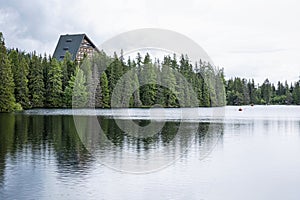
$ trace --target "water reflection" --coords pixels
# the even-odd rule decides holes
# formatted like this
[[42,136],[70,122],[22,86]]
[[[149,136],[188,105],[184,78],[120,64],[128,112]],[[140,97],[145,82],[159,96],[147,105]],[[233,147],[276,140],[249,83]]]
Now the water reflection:
[[[298,158],[300,153],[300,119],[299,115],[300,107],[280,107],[278,115],[274,107],[250,107],[239,113],[236,108],[226,107],[226,114],[224,120],[208,118],[203,111],[203,117],[181,122],[175,119],[177,113],[173,110],[159,133],[148,137],[138,137],[139,132],[128,133],[117,126],[115,121],[109,117],[109,112],[106,116],[101,115],[102,110],[97,110],[100,114],[96,119],[103,129],[103,133],[93,132],[84,135],[80,135],[68,110],[57,111],[53,114],[51,110],[31,114],[0,114],[0,199],[131,199],[260,199],[299,199],[300,162]],[[150,155],[157,155],[159,161],[169,160],[177,151],[182,156],[169,167],[159,171],[138,176],[113,170],[101,164],[103,157],[116,165],[128,165],[127,155],[131,155],[134,160],[139,162],[141,167],[147,168],[153,163],[146,163]],[[146,109],[139,109],[134,117],[134,123],[143,127],[151,123],[148,116],[142,118]],[[81,131],[85,132],[94,129],[91,117],[87,114],[80,117]],[[181,124],[185,130],[180,138],[176,133]],[[120,123],[127,124],[128,118],[122,114],[122,119]],[[166,154],[159,154],[160,149],[165,149]]]
[[[79,136],[74,123],[73,117],[66,115],[25,115],[21,113],[17,114],[0,114],[0,185],[2,188],[8,178],[9,180],[12,173],[6,173],[6,170],[12,170],[13,167],[20,165],[21,170],[17,173],[22,173],[22,163],[26,163],[32,167],[50,171],[55,174],[64,177],[88,174],[97,158],[103,156],[116,163],[118,159],[123,162],[127,162],[124,156],[126,152],[130,152],[137,156],[133,159],[140,159],[141,167],[145,167],[141,161],[147,159],[150,153],[168,146],[167,151],[169,155],[165,154],[159,159],[164,159],[173,156],[172,152],[184,152],[186,147],[192,145],[197,146],[198,150],[199,156],[204,156],[216,142],[217,137],[222,136],[223,132],[223,124],[198,123],[194,122],[184,123],[186,134],[193,134],[193,138],[187,137],[188,141],[182,137],[178,140],[174,140],[179,128],[180,122],[165,121],[163,127],[159,133],[149,137],[142,138],[126,133],[119,128],[114,119],[102,116],[97,117],[105,135],[114,146],[107,146],[100,133],[92,136],[87,134],[85,139],[90,141],[96,148],[91,153]],[[86,128],[91,127],[89,116],[82,116],[82,126],[83,130],[89,130]],[[150,122],[146,120],[137,120],[134,122],[140,126],[146,126]],[[198,128],[196,132],[189,133],[196,124]],[[126,119],[121,122],[127,123]],[[29,174],[28,179],[33,174]]]
[[14,115],[11,114],[3,115],[0,114],[0,186],[2,186],[4,182],[5,163],[6,159],[6,155],[12,151],[14,143],[15,138],[14,135],[14,131],[15,119]]

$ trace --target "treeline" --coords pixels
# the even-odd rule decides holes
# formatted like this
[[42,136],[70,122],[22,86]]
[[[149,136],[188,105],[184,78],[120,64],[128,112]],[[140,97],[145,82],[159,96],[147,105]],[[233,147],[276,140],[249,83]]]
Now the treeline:
[[227,105],[240,105],[255,104],[259,104],[266,105],[264,104],[287,105],[300,105],[300,80],[294,83],[288,84],[288,82],[283,83],[279,81],[276,86],[267,79],[263,83],[262,85],[256,84],[252,78],[252,80],[242,79],[237,77],[233,79],[233,78],[226,81],[226,94]]
[[[148,107],[157,104],[166,107],[221,106],[225,105],[225,95],[223,70],[216,69],[209,64],[200,61],[193,66],[187,56],[181,56],[177,62],[177,56],[166,56],[162,62],[158,60],[152,61],[148,53],[144,58],[139,53],[136,59],[124,61],[122,53],[118,58],[116,53],[113,57],[109,57],[103,52],[91,59],[86,59],[81,63],[73,62],[69,53],[66,54],[63,61],[59,62],[47,55],[42,56],[38,55],[34,52],[30,54],[16,50],[7,50],[5,46],[3,37],[0,31],[0,78],[1,82],[0,87],[0,112],[6,112],[25,109],[38,108],[100,107],[98,108],[121,107]],[[112,106],[111,102],[118,102]]]

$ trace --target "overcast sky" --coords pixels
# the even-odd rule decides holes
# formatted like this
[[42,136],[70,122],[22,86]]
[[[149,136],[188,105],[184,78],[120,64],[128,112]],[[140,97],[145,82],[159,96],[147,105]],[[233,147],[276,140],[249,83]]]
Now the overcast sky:
[[4,34],[6,46],[10,48],[17,47],[22,50],[31,51],[35,50],[39,53],[48,53],[53,54],[59,35],[69,33],[86,33],[95,44],[99,45],[106,40],[125,31],[142,28],[161,28],[175,31],[187,36],[202,46],[217,66],[224,67],[227,78],[237,76],[248,78],[254,78],[261,83],[267,76],[271,81],[284,80],[293,81],[298,80],[300,73],[300,2],[296,0],[286,0],[282,1],[270,0],[189,0],[182,1],[168,0],[133,0],[129,1],[123,0],[114,1],[60,0],[50,0],[46,1],[32,0],[21,1],[11,0],[0,0],[0,30]]

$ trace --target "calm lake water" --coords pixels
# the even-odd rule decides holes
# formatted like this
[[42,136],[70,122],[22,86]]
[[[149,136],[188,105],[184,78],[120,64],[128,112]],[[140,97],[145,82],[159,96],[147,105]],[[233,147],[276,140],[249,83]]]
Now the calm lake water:
[[187,109],[130,109],[108,110],[30,110],[23,113],[7,114],[0,114],[0,199],[106,199],[110,200],[119,199],[172,199],[253,200],[279,199],[300,200],[300,107],[292,106],[244,106],[242,112],[238,112],[238,107]]

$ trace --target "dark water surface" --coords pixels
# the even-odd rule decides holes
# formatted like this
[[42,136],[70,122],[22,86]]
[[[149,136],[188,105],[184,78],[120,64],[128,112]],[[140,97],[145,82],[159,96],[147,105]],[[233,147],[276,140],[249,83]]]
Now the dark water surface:
[[[258,106],[250,107],[244,106],[242,112],[237,112],[238,107],[186,109],[188,115],[182,115],[181,109],[153,109],[95,110],[32,110],[22,113],[8,114],[0,113],[0,199],[129,199],[133,200],[150,199],[249,199],[300,199],[300,107],[292,106]],[[96,119],[101,130],[92,122]],[[74,123],[73,114],[78,118]]]

